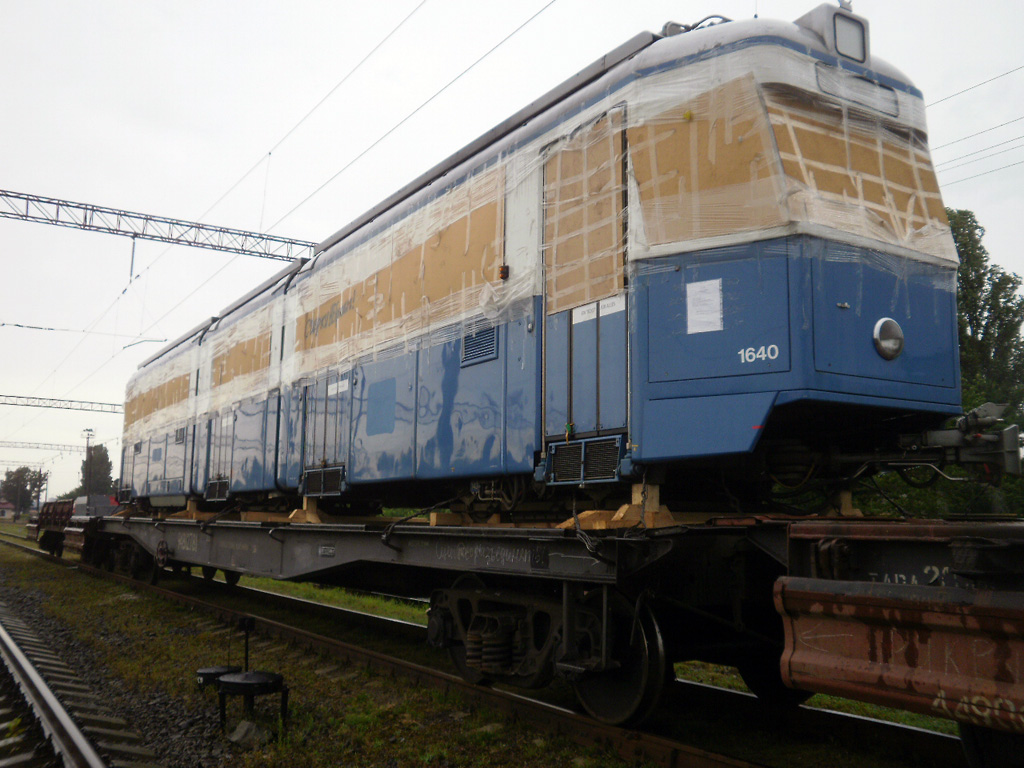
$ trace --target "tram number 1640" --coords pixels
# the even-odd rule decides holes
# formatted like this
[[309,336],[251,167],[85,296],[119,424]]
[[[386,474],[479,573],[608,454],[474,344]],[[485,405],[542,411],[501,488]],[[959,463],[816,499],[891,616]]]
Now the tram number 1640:
[[772,345],[757,347],[749,347],[738,350],[741,363],[753,363],[758,361],[773,360],[777,359],[779,355],[779,349],[777,345],[771,344]]

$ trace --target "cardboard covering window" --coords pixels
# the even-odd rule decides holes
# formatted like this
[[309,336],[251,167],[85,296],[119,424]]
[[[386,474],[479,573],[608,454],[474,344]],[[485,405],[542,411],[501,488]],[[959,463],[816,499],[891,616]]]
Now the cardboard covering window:
[[790,90],[765,88],[766,103],[783,169],[792,190],[786,199],[791,217],[814,221],[839,223],[845,230],[876,239],[930,249],[918,240],[931,232],[948,233],[948,223],[931,160],[923,139],[910,130],[891,127],[880,119],[867,117],[864,111],[845,109],[838,105]]
[[163,381],[140,392],[129,390],[125,405],[125,426],[127,427],[154,414],[186,401],[189,393],[190,375],[186,373]]
[[219,387],[229,383],[238,377],[266,370],[270,364],[271,333],[268,331],[257,336],[240,340],[214,355],[212,369],[212,387]]
[[781,190],[780,168],[773,147],[771,132],[752,75],[745,75],[711,90],[698,93],[651,120],[628,129],[631,165],[639,194],[647,245],[659,245],[778,226],[787,222],[780,204]]
[[346,357],[393,345],[436,324],[453,321],[481,311],[481,307],[501,283],[498,272],[504,257],[504,170],[500,167],[485,171],[451,189],[378,236],[329,263],[300,289],[301,311],[295,321],[295,352],[304,355],[298,367],[312,371],[329,348],[329,357]]
[[623,146],[622,113],[617,111],[600,118],[556,146],[549,152],[544,168],[544,258],[547,310],[551,314],[621,293],[624,284],[623,263],[624,244],[623,215]]

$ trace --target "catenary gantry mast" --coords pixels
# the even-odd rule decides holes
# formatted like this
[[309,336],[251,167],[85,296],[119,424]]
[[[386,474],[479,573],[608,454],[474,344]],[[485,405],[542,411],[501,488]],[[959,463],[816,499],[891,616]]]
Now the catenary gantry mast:
[[0,395],[0,405],[20,406],[50,408],[70,410],[79,410],[106,413],[119,414],[124,413],[123,404],[108,403],[52,398],[32,397],[12,395]]
[[80,445],[49,443],[23,442],[9,441],[0,441],[0,448],[34,449],[43,450],[54,451],[62,453],[69,452],[85,452],[85,447]]
[[0,190],[0,217],[48,224],[125,236],[133,238],[190,246],[284,261],[292,261],[298,258],[309,258],[314,254],[315,243],[243,230],[157,216],[4,190]]

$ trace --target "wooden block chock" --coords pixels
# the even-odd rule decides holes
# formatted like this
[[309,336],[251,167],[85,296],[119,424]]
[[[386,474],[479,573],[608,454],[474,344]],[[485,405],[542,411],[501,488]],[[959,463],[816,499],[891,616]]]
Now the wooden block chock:
[[295,509],[289,516],[289,520],[293,522],[318,523],[323,522],[319,514],[317,501],[317,497],[303,496],[303,505],[302,509]]
[[639,507],[646,513],[657,512],[660,508],[660,486],[642,483],[632,485],[632,505]]
[[838,491],[832,498],[832,508],[835,514],[841,517],[863,517],[863,512],[858,508],[853,505],[852,496],[852,492],[849,488],[845,488]]
[[[580,528],[586,530],[601,530],[636,527],[638,526],[650,528],[673,526],[678,522],[666,506],[660,504],[660,488],[656,485],[634,484],[632,488],[632,504],[622,504],[617,510],[588,510],[578,514]],[[561,529],[571,529],[576,527],[575,518],[570,518],[557,525]]]

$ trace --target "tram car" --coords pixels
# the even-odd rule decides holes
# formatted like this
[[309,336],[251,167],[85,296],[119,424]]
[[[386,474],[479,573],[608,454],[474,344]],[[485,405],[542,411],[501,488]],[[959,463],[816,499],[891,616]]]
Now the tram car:
[[[311,260],[296,262],[144,362],[127,386],[118,522],[90,521],[85,545],[98,563],[134,545],[157,559],[238,571],[432,594],[430,641],[449,650],[463,676],[538,687],[558,673],[572,680],[586,710],[607,722],[636,722],[652,710],[672,661],[695,658],[737,665],[755,692],[777,700],[802,697],[779,681],[782,622],[772,602],[772,584],[789,569],[784,494],[813,490],[839,513],[850,513],[849,488],[856,479],[886,468],[971,460],[1019,473],[1016,432],[976,437],[999,416],[990,409],[964,420],[962,430],[938,431],[948,417],[961,415],[956,312],[957,258],[929,153],[922,95],[904,74],[872,54],[868,21],[845,8],[822,5],[794,22],[718,19],[637,36],[322,242]],[[430,517],[422,521],[372,523],[382,508],[411,507]],[[814,576],[819,557],[800,560]]]
[[561,519],[575,496],[586,509],[617,509],[644,476],[673,510],[764,500],[772,487],[841,480],[901,458],[899,435],[933,429],[960,410],[955,294],[957,258],[930,158],[921,94],[900,71],[871,55],[867,20],[826,5],[791,24],[762,20],[722,23],[683,34],[639,37],[320,244],[314,260],[294,264],[145,362],[127,386],[121,497],[156,509],[238,502],[293,508],[296,497],[314,498],[325,513],[453,499],[458,509],[472,514],[549,511]]

